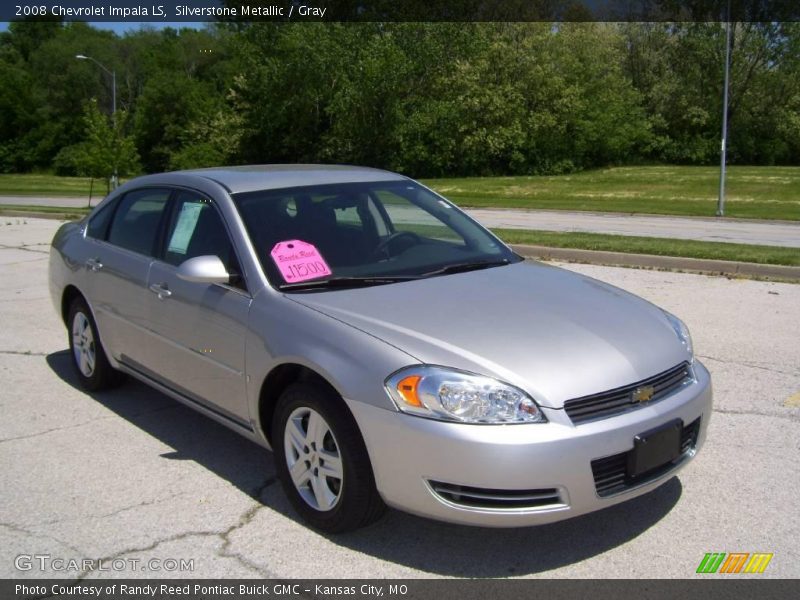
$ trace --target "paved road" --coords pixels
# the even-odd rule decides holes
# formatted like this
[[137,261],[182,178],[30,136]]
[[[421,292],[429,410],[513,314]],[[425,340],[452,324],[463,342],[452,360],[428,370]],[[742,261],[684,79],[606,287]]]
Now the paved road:
[[800,248],[800,222],[761,222],[746,220],[686,217],[652,216],[603,213],[493,209],[470,209],[469,214],[486,226],[494,228],[533,229],[568,232],[584,232],[719,242],[791,247]]
[[[195,577],[549,577],[692,577],[705,552],[774,552],[774,557],[763,577],[800,577],[800,522],[796,513],[800,488],[800,406],[800,353],[800,286],[652,271],[581,265],[568,267],[605,280],[655,301],[684,318],[692,330],[698,354],[713,373],[716,400],[706,448],[688,468],[653,493],[599,513],[539,528],[488,530],[440,524],[393,511],[371,528],[343,536],[322,536],[299,523],[276,483],[270,453],[143,385],[130,381],[118,390],[92,396],[78,389],[66,352],[66,334],[49,301],[46,277],[47,243],[58,223],[44,220],[0,218],[0,301],[3,311],[0,348],[0,577],[21,577],[13,566],[16,555],[41,553],[63,558],[193,559]],[[166,576],[175,574],[124,570],[118,576]],[[56,576],[35,568],[25,576]]]
[[[494,228],[535,229],[551,231],[584,232],[736,243],[791,247],[800,248],[800,222],[765,222],[731,219],[699,218],[635,215],[604,213],[500,209],[469,209],[468,213],[486,226]],[[80,207],[86,206],[86,198],[45,198],[0,196],[0,204],[13,204]]]

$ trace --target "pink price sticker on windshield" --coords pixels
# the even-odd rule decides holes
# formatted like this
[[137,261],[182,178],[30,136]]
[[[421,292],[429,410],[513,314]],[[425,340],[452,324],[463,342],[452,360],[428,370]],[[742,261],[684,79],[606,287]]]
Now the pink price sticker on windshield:
[[331,275],[332,271],[315,246],[299,240],[290,240],[277,243],[271,251],[271,256],[282,276],[287,283],[294,283]]

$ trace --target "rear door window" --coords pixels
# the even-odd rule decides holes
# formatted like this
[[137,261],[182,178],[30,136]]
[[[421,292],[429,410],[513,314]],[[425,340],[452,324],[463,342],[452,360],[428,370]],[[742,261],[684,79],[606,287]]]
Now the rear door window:
[[170,194],[170,190],[150,188],[128,192],[119,203],[109,230],[108,237],[109,243],[146,256],[154,256],[159,228]]
[[94,214],[89,221],[86,234],[89,237],[100,240],[105,240],[116,206],[119,201],[115,200],[107,204]]

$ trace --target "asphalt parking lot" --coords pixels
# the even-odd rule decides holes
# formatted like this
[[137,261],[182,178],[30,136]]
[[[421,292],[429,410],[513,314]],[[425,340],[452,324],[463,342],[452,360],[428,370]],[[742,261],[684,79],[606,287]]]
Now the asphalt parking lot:
[[[800,520],[797,513],[800,472],[800,285],[587,265],[564,265],[646,297],[685,319],[693,334],[696,352],[714,375],[715,408],[705,449],[681,474],[650,494],[599,513],[539,528],[488,530],[442,524],[392,511],[379,523],[355,533],[334,537],[320,535],[298,522],[275,480],[271,454],[142,384],[130,381],[115,391],[90,396],[80,390],[69,365],[66,330],[51,305],[47,287],[47,246],[58,224],[54,221],[1,217],[0,222],[0,410],[0,577],[273,577],[277,578],[398,577],[691,577],[706,552],[769,552],[775,555],[762,577],[800,577]],[[19,555],[48,555],[52,558],[138,559],[142,562],[119,571],[93,572],[41,570],[35,561],[27,572],[16,569]],[[194,571],[142,571],[142,563],[153,558],[194,560]]]

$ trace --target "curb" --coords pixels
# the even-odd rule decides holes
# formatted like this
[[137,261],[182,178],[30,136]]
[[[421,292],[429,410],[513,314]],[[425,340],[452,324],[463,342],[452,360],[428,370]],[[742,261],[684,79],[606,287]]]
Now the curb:
[[512,244],[511,247],[523,257],[614,266],[649,268],[684,271],[718,275],[766,278],[787,281],[800,282],[800,267],[742,262],[628,253],[549,247],[545,246]]
[[10,209],[11,210],[4,209],[2,205],[0,205],[0,216],[13,217],[24,217],[41,219],[62,220],[60,221],[78,220],[88,213],[74,212],[70,212],[70,209],[66,208],[60,212],[45,212],[25,211]]
[[[796,266],[774,265],[755,263],[642,254],[562,248],[534,245],[510,244],[511,248],[524,257],[539,259],[613,266],[682,271],[714,275],[750,277],[800,283],[800,267]],[[23,217],[67,220],[68,209],[62,213],[40,213],[24,211],[4,210],[0,204],[0,216]],[[79,218],[84,215],[76,214]]]

